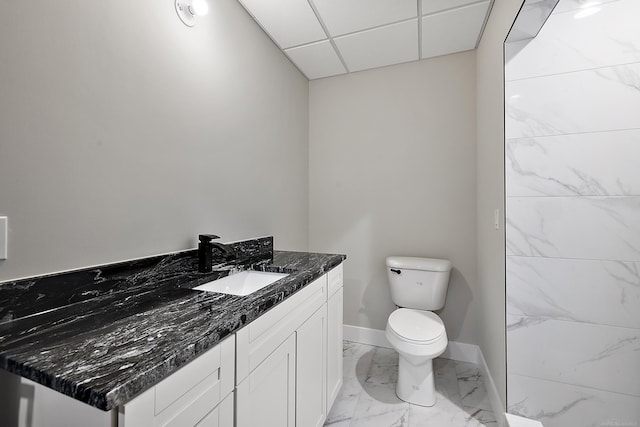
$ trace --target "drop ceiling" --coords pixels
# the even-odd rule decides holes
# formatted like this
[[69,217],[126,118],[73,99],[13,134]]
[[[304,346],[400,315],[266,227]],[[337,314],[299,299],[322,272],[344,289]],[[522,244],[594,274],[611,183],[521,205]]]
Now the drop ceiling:
[[238,0],[277,45],[310,80],[475,49],[480,37],[491,8],[492,0]]

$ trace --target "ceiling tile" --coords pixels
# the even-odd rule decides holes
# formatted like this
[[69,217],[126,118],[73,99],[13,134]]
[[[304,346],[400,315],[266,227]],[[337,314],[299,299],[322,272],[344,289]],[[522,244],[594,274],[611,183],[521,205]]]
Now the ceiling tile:
[[239,0],[240,2],[277,44],[283,49],[316,41],[321,40],[327,37],[307,0]]
[[336,38],[334,40],[350,71],[356,71],[416,60],[418,59],[418,30],[417,19],[408,21]]
[[311,80],[346,73],[346,70],[330,42],[327,40],[285,50],[285,52],[298,68]]
[[485,21],[490,1],[486,1],[468,6],[423,17],[422,22],[422,58],[426,58],[474,49]]
[[312,0],[320,16],[331,36],[336,36],[384,25],[417,17],[417,2],[413,0]]
[[440,12],[446,10],[455,8],[467,5],[478,2],[478,0],[422,0],[422,8],[421,13],[424,15]]

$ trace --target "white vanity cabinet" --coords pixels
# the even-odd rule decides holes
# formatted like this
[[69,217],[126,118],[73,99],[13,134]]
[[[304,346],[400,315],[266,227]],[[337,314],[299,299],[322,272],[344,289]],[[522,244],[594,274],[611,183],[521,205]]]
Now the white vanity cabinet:
[[226,427],[233,426],[234,407],[233,396],[234,380],[235,337],[234,334],[178,370],[162,381],[118,408],[118,427]]
[[[237,332],[236,379],[237,388],[236,401],[237,427],[285,427],[322,425],[326,416],[326,381],[324,365],[326,342],[326,310],[327,278],[325,274]],[[306,372],[311,365],[316,373]]]
[[[342,381],[342,270],[342,265],[319,278],[236,333],[237,344],[236,363],[236,427],[322,427],[330,408],[329,399],[335,399]],[[328,305],[329,283],[334,280],[332,289],[337,297]],[[332,381],[329,389],[328,380]]]
[[246,326],[217,346],[120,408],[118,427],[157,427],[161,426],[198,427],[322,427],[342,385],[343,379],[343,266],[340,264]]

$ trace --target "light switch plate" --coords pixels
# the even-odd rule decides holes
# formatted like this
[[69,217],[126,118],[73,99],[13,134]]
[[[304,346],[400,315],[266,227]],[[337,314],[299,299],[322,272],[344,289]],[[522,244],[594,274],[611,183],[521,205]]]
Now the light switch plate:
[[2,216],[0,219],[0,260],[7,259],[7,251],[8,229],[8,220],[6,216]]

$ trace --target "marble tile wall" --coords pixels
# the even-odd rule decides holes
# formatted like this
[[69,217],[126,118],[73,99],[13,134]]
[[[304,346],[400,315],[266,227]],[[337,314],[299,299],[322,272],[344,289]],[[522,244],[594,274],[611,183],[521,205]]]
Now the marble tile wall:
[[561,0],[536,38],[525,45],[505,66],[507,239],[507,411],[544,422],[545,427],[640,426],[640,24],[640,2],[636,0]]

